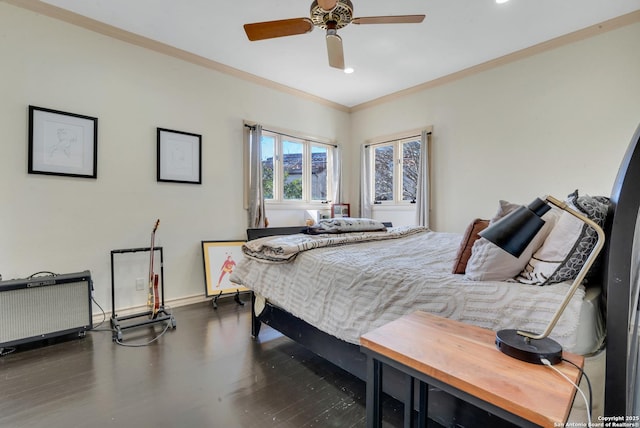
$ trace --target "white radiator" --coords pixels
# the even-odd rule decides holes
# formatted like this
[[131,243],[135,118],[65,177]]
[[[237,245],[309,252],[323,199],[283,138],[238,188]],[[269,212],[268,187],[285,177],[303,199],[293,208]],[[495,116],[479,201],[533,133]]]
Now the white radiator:
[[92,327],[91,298],[91,276],[89,271],[75,273],[43,276],[5,281],[0,281],[0,348],[7,347],[52,337],[76,333],[81,336]]

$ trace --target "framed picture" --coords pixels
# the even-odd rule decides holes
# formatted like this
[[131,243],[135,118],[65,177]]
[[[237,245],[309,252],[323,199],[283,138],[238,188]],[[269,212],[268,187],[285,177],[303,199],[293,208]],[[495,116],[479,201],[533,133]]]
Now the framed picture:
[[90,178],[97,178],[97,118],[33,106],[29,106],[28,173],[55,175]]
[[333,204],[331,214],[332,212],[332,217],[335,218],[350,217],[350,204]]
[[237,262],[243,257],[241,247],[245,241],[202,241],[202,246],[204,265],[206,296],[209,297],[237,291],[248,291],[248,289],[230,282],[229,278],[235,267]]
[[179,131],[157,128],[157,181],[170,182],[201,184],[201,167],[202,163],[201,156],[201,135]]

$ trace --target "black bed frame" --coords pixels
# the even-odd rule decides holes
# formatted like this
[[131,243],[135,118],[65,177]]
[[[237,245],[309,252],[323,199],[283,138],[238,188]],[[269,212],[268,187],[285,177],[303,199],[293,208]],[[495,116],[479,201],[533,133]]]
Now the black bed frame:
[[608,239],[605,247],[604,270],[603,278],[607,333],[606,347],[605,402],[605,416],[637,416],[639,411],[636,387],[638,359],[638,344],[639,284],[638,271],[640,264],[638,253],[640,246],[634,245],[640,241],[639,215],[640,201],[640,125],[634,134],[623,159],[614,184],[611,196],[612,205],[606,229]]
[[[605,229],[607,238],[601,260],[604,264],[602,271],[603,299],[607,327],[606,350],[605,405],[604,411],[606,416],[638,415],[636,383],[638,359],[638,323],[640,247],[634,249],[635,242],[640,242],[640,227],[638,229],[640,200],[640,125],[633,137],[622,162],[611,195],[611,207]],[[264,311],[257,318],[253,306],[256,298],[252,298],[252,335],[257,338],[261,323],[267,324],[322,357],[361,379],[366,379],[366,359],[357,345],[348,343],[321,331],[278,307],[268,303]],[[430,394],[429,417],[446,426],[506,426],[502,421],[450,396]],[[267,236],[306,232],[306,227],[275,227],[259,229],[247,229],[247,236],[249,240]],[[399,374],[389,371],[384,374],[384,391],[398,398],[403,391],[404,381]]]

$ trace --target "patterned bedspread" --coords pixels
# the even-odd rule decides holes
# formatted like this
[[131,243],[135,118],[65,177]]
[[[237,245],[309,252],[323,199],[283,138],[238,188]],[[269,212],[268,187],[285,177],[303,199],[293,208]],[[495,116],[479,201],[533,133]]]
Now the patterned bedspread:
[[[397,239],[364,242],[352,245],[327,246],[297,253],[296,259],[288,263],[271,264],[244,257],[233,272],[232,280],[249,288],[295,316],[340,339],[357,344],[362,334],[406,314],[420,310],[497,331],[504,328],[516,328],[536,332],[543,331],[571,285],[562,283],[542,287],[511,282],[474,282],[450,273],[462,235],[422,230]],[[584,290],[579,288],[550,336],[570,351],[576,345],[577,326]]]

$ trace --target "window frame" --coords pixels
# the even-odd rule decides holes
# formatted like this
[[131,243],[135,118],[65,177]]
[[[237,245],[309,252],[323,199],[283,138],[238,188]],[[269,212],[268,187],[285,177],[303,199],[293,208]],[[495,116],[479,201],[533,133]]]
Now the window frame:
[[[404,144],[416,141],[421,144],[421,135],[410,135],[414,132],[402,134],[392,139],[376,143],[374,142],[370,143],[372,154],[369,160],[371,173],[369,187],[370,190],[367,196],[372,206],[380,207],[381,206],[408,206],[415,205],[415,198],[411,200],[405,200],[403,194],[404,180],[404,155]],[[393,149],[393,181],[392,185],[393,193],[393,199],[387,200],[376,201],[375,197],[376,191],[376,187],[375,150],[380,147],[389,147],[390,145]]]
[[[281,206],[314,206],[316,205],[326,207],[328,202],[331,198],[333,187],[333,149],[337,146],[329,142],[318,141],[318,139],[312,139],[275,131],[263,129],[262,134],[263,138],[266,136],[274,140],[273,194],[273,199],[264,198],[266,204]],[[290,142],[302,145],[302,169],[301,173],[302,185],[302,195],[301,199],[285,199],[284,194],[284,172],[284,142]],[[313,147],[321,147],[326,149],[326,194],[325,199],[313,199],[313,164],[312,159]]]

